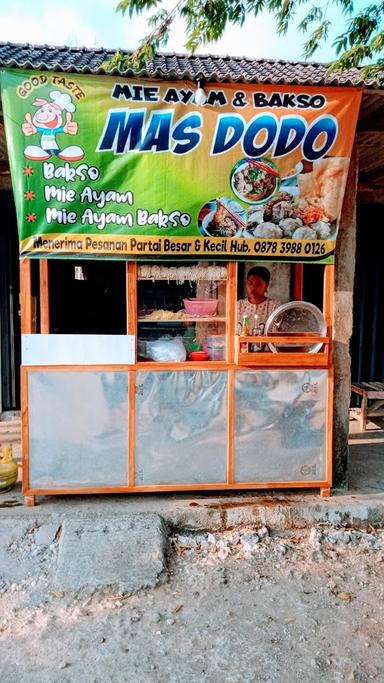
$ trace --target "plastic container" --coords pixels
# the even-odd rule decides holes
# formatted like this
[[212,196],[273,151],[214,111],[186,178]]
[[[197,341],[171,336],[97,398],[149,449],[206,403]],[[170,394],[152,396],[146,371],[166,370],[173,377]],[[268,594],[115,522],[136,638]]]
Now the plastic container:
[[225,349],[224,347],[220,348],[215,348],[208,346],[207,347],[207,351],[209,359],[218,361],[225,360]]
[[226,337],[225,334],[218,334],[214,335],[207,335],[206,340],[207,347],[223,349],[225,348]]
[[217,308],[218,304],[218,299],[196,298],[192,298],[188,299],[184,299],[183,301],[186,313],[191,316],[202,317],[207,317],[216,315]]
[[206,340],[207,351],[209,356],[209,360],[225,360],[225,348],[226,338],[225,334],[218,334],[214,335],[207,335]]

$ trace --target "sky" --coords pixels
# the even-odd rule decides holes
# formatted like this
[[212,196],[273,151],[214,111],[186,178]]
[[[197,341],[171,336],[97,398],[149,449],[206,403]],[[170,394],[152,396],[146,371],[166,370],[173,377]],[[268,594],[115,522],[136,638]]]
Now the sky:
[[[133,49],[138,45],[140,38],[149,33],[145,17],[130,19],[115,11],[118,0],[32,0],[0,0],[0,41],[24,42],[42,44]],[[243,56],[255,58],[301,60],[304,38],[293,26],[285,37],[277,36],[273,17],[268,14],[264,14],[256,19],[249,20],[242,28],[229,28],[221,40],[200,48],[197,52],[206,54]],[[330,61],[335,55],[331,45],[335,36],[343,31],[343,18],[340,12],[330,4],[329,17],[332,22],[332,31],[327,46],[317,51],[311,60],[318,62]],[[183,24],[180,20],[173,28],[171,39],[163,51],[170,52],[185,52]],[[364,0],[357,0],[356,5],[358,10],[368,3]],[[169,8],[173,7],[177,0],[167,0]]]

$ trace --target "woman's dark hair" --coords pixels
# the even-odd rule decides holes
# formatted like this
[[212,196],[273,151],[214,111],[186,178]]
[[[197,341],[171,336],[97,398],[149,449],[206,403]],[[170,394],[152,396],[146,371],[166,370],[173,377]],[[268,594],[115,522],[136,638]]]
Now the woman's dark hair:
[[271,276],[269,271],[267,268],[260,266],[254,266],[248,271],[247,276],[247,281],[250,276],[258,276],[262,279],[263,279],[266,284],[269,285]]

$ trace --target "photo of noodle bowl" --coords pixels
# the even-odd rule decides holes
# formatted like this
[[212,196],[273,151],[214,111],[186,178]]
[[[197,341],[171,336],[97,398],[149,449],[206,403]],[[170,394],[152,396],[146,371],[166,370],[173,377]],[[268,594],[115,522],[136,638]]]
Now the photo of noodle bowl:
[[198,215],[198,229],[203,236],[214,237],[235,237],[241,234],[246,225],[246,213],[244,208],[232,199],[224,197],[220,197],[210,201],[203,206]]
[[255,204],[263,203],[272,197],[278,190],[280,186],[280,173],[275,163],[266,157],[252,159],[246,158],[238,161],[232,169],[230,182],[232,190],[237,197],[246,203]]

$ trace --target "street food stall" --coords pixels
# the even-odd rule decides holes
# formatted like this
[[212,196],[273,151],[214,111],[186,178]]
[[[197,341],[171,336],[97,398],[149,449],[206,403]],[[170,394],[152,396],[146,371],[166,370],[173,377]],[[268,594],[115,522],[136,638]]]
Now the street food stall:
[[[206,99],[203,107],[194,103],[195,84],[79,75],[71,83],[54,73],[6,70],[2,81],[3,103],[20,236],[23,364],[22,368],[23,490],[27,504],[34,504],[35,495],[47,494],[291,488],[319,488],[322,496],[329,496],[332,483],[333,367],[332,356],[334,253],[360,98],[359,90],[269,85],[204,83]],[[283,269],[287,290],[261,320],[257,304],[271,299],[269,289],[255,304],[247,289],[247,272],[262,272],[274,267],[271,285],[276,286]],[[239,315],[239,302],[243,297],[252,315]]]

